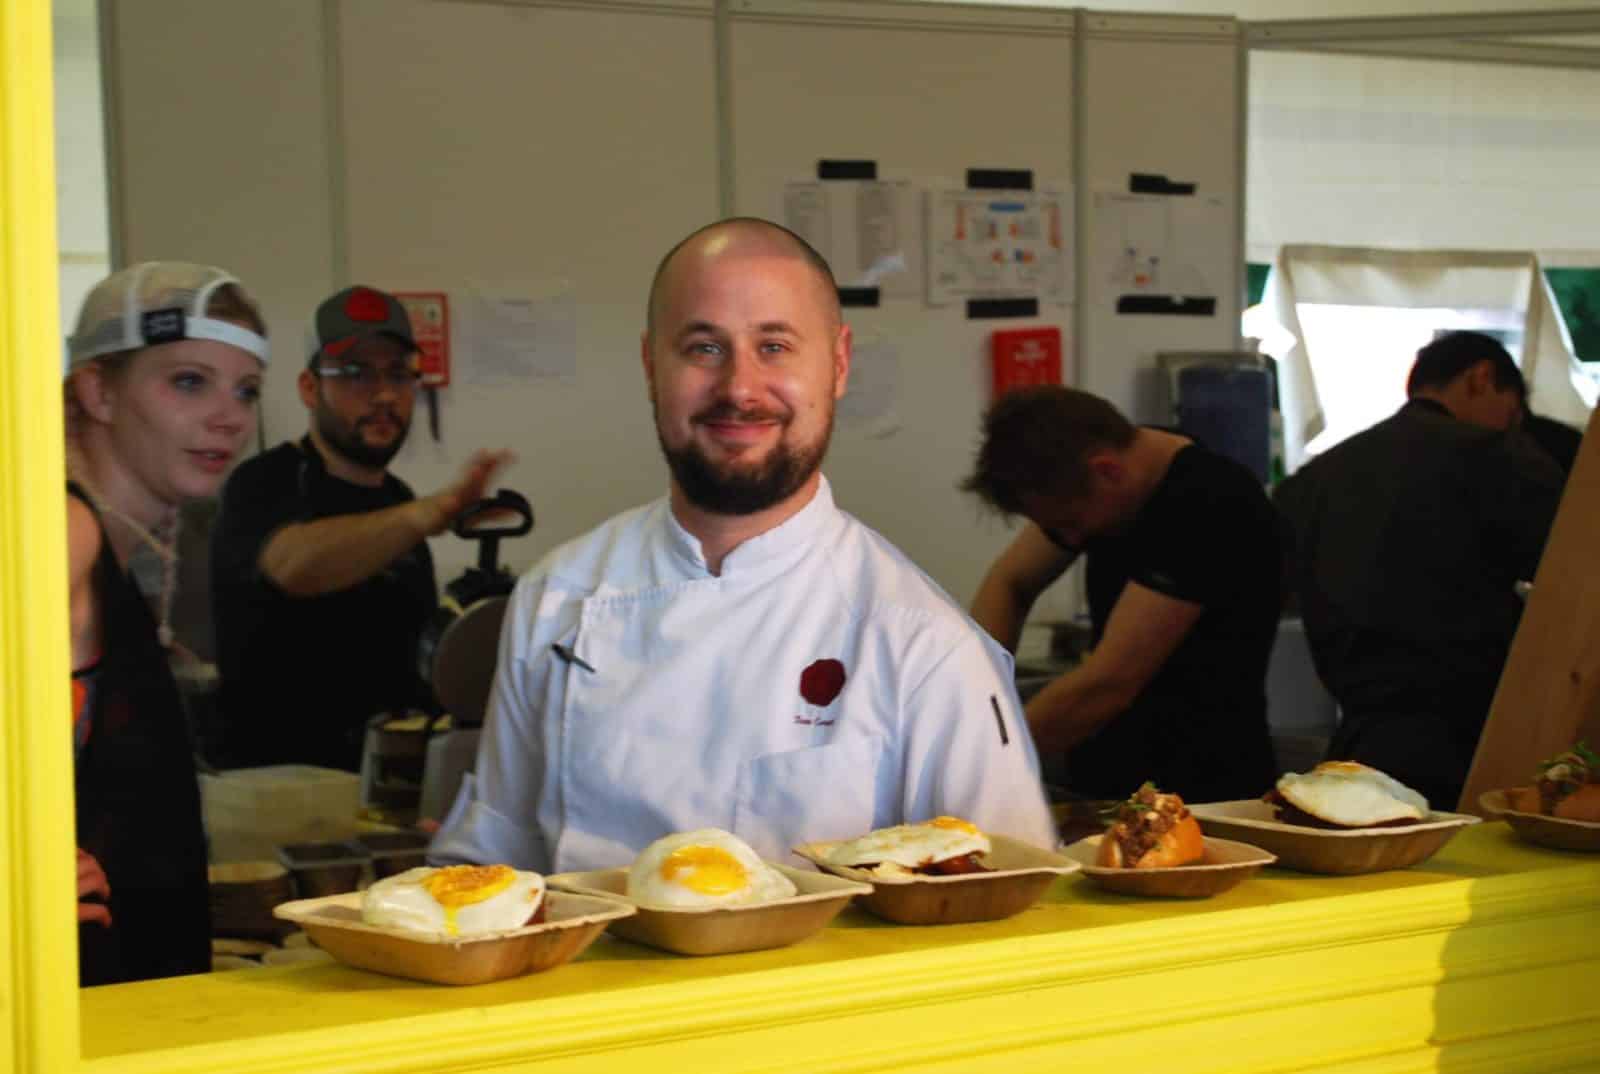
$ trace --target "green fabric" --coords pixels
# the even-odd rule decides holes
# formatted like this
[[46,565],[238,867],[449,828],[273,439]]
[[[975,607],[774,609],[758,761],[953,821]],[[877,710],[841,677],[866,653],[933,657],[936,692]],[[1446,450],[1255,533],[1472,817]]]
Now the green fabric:
[[1255,305],[1261,301],[1268,276],[1271,268],[1270,264],[1262,263],[1247,263],[1246,292],[1245,308]]
[[1600,362],[1600,268],[1546,268],[1544,273],[1555,295],[1556,303],[1569,331],[1575,352],[1579,359],[1590,362]]

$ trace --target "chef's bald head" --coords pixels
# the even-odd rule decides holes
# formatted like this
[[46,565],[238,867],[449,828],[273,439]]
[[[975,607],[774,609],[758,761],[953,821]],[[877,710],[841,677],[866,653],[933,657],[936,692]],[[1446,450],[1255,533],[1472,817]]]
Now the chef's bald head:
[[661,317],[673,283],[681,274],[694,271],[725,257],[793,257],[811,269],[818,301],[822,303],[829,323],[836,327],[842,320],[835,278],[826,260],[803,238],[786,228],[766,220],[750,217],[733,217],[702,227],[675,245],[660,261],[652,279],[647,308],[647,334],[652,335]]

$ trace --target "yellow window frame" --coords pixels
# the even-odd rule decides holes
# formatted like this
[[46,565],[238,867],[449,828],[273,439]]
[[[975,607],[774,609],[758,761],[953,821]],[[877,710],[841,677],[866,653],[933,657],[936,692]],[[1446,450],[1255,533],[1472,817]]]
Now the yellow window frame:
[[65,729],[70,711],[62,425],[53,144],[53,100],[50,5],[46,0],[9,0],[0,6],[0,774],[0,856],[6,880],[0,903],[0,961],[8,977],[0,988],[0,1030],[8,1069],[21,1072],[70,1071],[79,1065],[79,1028],[74,911],[71,757]]

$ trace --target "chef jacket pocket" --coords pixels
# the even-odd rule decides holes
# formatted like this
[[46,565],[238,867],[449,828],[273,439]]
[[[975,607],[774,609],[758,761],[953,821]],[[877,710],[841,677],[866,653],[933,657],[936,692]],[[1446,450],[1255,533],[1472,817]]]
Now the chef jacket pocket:
[[872,829],[883,745],[879,737],[860,736],[812,747],[766,754],[744,762],[740,772],[734,824],[736,833],[770,861],[789,862],[791,848],[804,842],[850,838]]

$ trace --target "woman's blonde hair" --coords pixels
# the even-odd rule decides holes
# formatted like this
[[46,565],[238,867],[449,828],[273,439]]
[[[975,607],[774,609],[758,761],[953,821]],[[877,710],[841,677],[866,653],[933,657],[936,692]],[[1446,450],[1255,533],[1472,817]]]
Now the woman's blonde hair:
[[[173,638],[169,620],[177,579],[177,550],[180,513],[174,508],[167,519],[153,531],[110,504],[93,483],[83,452],[81,433],[89,417],[80,395],[80,376],[90,374],[112,382],[122,379],[144,348],[135,348],[87,357],[67,371],[63,384],[66,477],[80,488],[101,517],[102,527],[109,518],[116,518],[161,559],[163,568],[158,610],[158,635],[163,645],[170,648]],[[240,285],[230,282],[219,285],[208,297],[203,311],[206,316],[231,322],[265,338],[267,328],[259,310]]]

